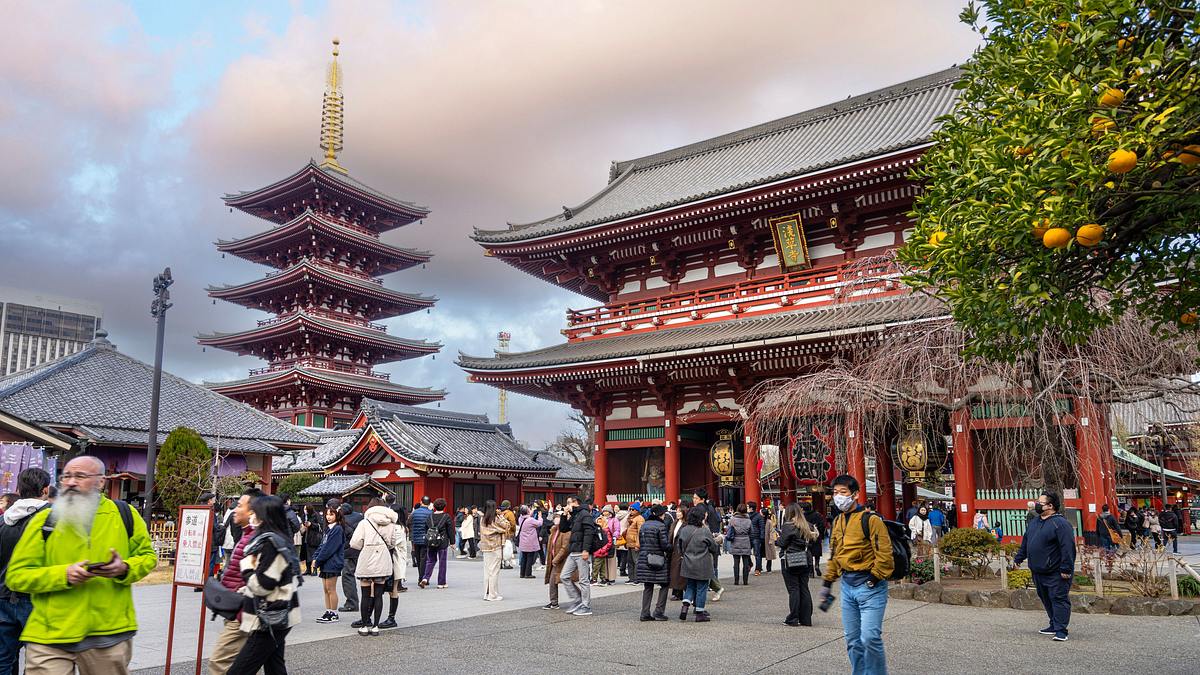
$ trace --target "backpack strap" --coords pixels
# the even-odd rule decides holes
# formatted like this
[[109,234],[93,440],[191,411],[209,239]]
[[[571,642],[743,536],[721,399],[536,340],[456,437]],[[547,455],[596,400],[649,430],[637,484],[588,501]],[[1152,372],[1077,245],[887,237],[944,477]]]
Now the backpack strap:
[[[121,500],[112,500],[119,512],[128,539],[132,539],[134,528],[132,510],[128,503]],[[42,528],[42,534],[44,543],[53,532],[55,527],[55,522],[51,516],[48,516]],[[38,509],[39,511],[50,507],[48,505]]]

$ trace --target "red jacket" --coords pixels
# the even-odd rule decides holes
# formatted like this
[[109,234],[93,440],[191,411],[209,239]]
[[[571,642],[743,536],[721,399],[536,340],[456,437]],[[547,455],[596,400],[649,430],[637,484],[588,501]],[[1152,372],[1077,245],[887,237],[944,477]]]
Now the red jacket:
[[234,548],[229,562],[220,580],[221,584],[230,590],[237,591],[245,585],[241,572],[240,563],[244,555],[244,549],[253,538],[254,534],[253,528],[247,524],[242,530],[242,535]]

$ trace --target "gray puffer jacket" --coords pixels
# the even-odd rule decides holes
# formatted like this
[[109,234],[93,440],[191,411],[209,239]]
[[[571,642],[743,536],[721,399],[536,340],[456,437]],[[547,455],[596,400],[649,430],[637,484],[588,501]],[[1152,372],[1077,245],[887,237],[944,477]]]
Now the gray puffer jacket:
[[695,580],[705,580],[713,577],[713,556],[718,552],[718,547],[709,528],[690,525],[685,525],[680,531],[677,538],[676,553],[682,555],[680,573],[683,578]]
[[753,550],[751,540],[753,525],[751,520],[747,515],[736,513],[732,516],[726,533],[726,537],[730,545],[730,551],[732,555],[753,555]]
[[[668,527],[662,520],[650,518],[640,527],[640,548],[637,560],[636,580],[640,583],[668,584],[670,580],[670,537]],[[659,554],[664,556],[666,563],[660,570],[653,570],[649,568],[647,561],[650,554]]]

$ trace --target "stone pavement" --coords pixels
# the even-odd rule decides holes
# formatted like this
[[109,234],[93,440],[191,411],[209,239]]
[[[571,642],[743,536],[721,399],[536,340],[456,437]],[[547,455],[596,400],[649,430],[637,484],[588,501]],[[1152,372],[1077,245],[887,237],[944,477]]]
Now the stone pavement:
[[[403,596],[399,618],[407,626],[372,638],[353,635],[347,623],[335,627],[313,625],[311,611],[306,612],[306,625],[295,629],[287,650],[289,673],[323,675],[346,673],[454,673],[473,667],[502,672],[685,673],[846,673],[848,668],[837,605],[827,614],[816,613],[811,629],[781,626],[787,596],[778,573],[752,578],[750,587],[729,587],[722,601],[710,605],[714,621],[703,626],[693,622],[639,623],[637,593],[622,592],[636,587],[620,586],[597,593],[592,617],[574,617],[533,607],[545,603],[541,582],[503,578],[504,603],[484,603],[464,590],[454,594],[456,573],[474,574],[479,564],[457,563],[452,569],[450,590],[412,590]],[[1194,673],[1200,654],[1200,617],[1128,617],[1108,615],[1074,615],[1070,642],[1057,643],[1035,632],[1046,623],[1042,612],[962,607],[891,599],[885,621],[885,639],[891,673],[949,673],[1046,672],[1061,675],[1092,673]],[[668,614],[677,618],[678,603],[670,603]],[[162,672],[160,667],[137,671],[139,675]],[[174,672],[192,672],[180,663]]]

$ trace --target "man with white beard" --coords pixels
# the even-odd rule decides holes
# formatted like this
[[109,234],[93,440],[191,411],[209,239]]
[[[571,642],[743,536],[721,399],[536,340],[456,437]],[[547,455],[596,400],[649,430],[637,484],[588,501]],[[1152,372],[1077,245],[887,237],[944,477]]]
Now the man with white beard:
[[8,565],[6,584],[10,589],[31,595],[34,609],[20,639],[26,642],[26,674],[31,675],[67,675],[76,671],[83,675],[126,674],[132,655],[132,638],[138,629],[130,586],[155,568],[156,557],[144,522],[101,493],[105,481],[103,464],[98,458],[84,455],[67,462],[60,477],[60,490],[52,507],[33,514]]

